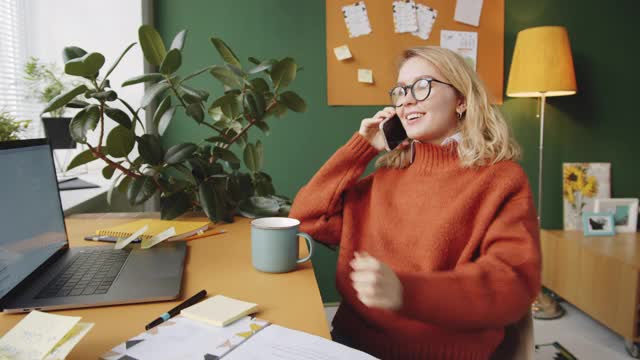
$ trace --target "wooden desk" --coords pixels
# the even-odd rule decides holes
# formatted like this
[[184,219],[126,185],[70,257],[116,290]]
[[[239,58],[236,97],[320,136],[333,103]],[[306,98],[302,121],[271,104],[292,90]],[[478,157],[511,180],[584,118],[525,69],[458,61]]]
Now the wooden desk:
[[640,267],[640,237],[638,233],[622,233],[607,237],[586,237],[579,231],[543,230],[541,234],[541,242],[543,261],[542,281],[544,285],[629,341],[640,341],[638,319]]
[[[98,308],[57,311],[56,314],[82,317],[82,321],[95,323],[94,327],[69,355],[68,359],[95,359],[118,344],[142,332],[146,324],[161,314],[202,289],[206,289],[209,295],[220,294],[259,304],[261,310],[257,316],[273,323],[330,339],[329,330],[311,262],[300,265],[296,271],[284,274],[270,274],[258,272],[251,266],[250,235],[249,219],[236,218],[236,223],[216,226],[229,233],[189,241],[181,297],[178,301],[102,307]],[[96,228],[114,225],[132,220],[134,214],[84,214],[68,217],[66,223],[71,247],[109,244],[85,241],[83,237],[94,232]],[[4,334],[13,326],[22,319],[24,315],[4,314],[0,316],[0,334]],[[142,213],[138,217],[158,217],[158,214]],[[305,244],[301,249],[301,254],[308,254]]]

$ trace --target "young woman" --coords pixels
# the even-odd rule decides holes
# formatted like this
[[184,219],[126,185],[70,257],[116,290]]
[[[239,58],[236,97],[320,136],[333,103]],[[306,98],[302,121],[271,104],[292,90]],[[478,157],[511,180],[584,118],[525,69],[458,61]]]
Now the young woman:
[[[420,47],[405,51],[399,68],[398,83],[390,92],[392,107],[385,108],[370,118],[362,120],[359,131],[332,156],[296,197],[290,216],[301,220],[301,230],[309,233],[317,240],[340,247],[336,280],[343,300],[333,322],[335,340],[383,359],[489,359],[503,339],[505,326],[516,322],[525,315],[539,290],[541,265],[538,223],[526,174],[514,160],[519,157],[519,149],[498,109],[490,105],[487,92],[473,70],[456,53],[436,47]],[[369,162],[384,149],[384,141],[377,125],[394,114],[398,114],[410,140],[399,148],[380,157],[376,162],[377,170],[369,176],[359,179]]]

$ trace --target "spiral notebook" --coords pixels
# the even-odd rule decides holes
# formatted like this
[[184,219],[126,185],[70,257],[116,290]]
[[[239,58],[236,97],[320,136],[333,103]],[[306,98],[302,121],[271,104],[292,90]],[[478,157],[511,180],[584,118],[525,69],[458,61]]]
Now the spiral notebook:
[[176,240],[180,240],[207,230],[210,224],[208,221],[171,220],[146,219],[142,219],[111,227],[97,230],[96,234],[100,236],[110,236],[118,238],[128,238],[135,232],[139,230],[146,225],[149,228],[139,237],[143,240],[148,240],[168,229],[174,226],[176,235],[168,239],[169,241]]

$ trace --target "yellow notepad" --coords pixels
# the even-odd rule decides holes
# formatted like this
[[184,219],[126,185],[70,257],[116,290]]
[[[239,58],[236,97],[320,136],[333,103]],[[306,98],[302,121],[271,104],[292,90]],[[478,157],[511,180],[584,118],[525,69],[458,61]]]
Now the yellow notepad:
[[249,314],[257,312],[258,308],[257,304],[242,301],[219,295],[217,295],[206,300],[186,308],[181,311],[181,315],[191,319],[205,322],[217,326],[223,327]]
[[171,220],[145,219],[141,219],[135,221],[107,228],[97,230],[96,234],[100,236],[111,236],[119,238],[126,238],[132,235],[132,234],[146,225],[148,226],[148,230],[141,236],[142,240],[147,240],[160,233],[174,226],[176,234],[167,240],[180,240],[196,234],[199,232],[208,230],[209,225],[209,221]]

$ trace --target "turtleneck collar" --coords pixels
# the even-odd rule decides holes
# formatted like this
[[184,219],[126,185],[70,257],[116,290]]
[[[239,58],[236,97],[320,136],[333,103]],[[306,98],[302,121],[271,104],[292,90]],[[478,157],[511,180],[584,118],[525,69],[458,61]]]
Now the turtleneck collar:
[[445,170],[450,169],[454,169],[459,167],[459,158],[457,150],[458,145],[457,141],[452,141],[442,145],[427,143],[423,143],[416,141],[411,142],[412,163],[410,167],[416,169],[421,172],[428,172]]

